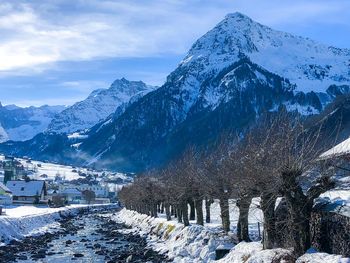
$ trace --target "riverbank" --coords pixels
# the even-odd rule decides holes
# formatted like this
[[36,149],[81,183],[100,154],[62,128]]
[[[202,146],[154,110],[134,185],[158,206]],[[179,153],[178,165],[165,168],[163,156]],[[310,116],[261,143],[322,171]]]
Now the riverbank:
[[[350,263],[350,259],[337,255],[332,255],[324,253],[319,253],[310,250],[310,252],[297,259],[293,258],[291,251],[284,249],[279,249],[263,250],[260,242],[256,242],[246,243],[242,242],[237,244],[234,234],[224,235],[219,226],[200,226],[193,223],[190,226],[186,227],[174,220],[167,222],[162,213],[158,219],[129,210],[123,209],[111,218],[118,222],[124,223],[132,227],[131,231],[147,238],[148,245],[155,250],[168,256],[173,262],[182,263],[208,263],[212,262],[229,263],[260,263],[281,262],[314,263]],[[225,250],[229,253],[223,258],[216,261],[216,257]]]
[[42,235],[26,237],[19,241],[11,241],[8,245],[0,247],[0,258],[2,263],[18,262],[18,263],[41,262],[59,263],[66,262],[92,262],[97,263],[134,262],[145,263],[143,262],[163,263],[168,262],[167,257],[147,247],[147,242],[145,238],[137,234],[125,233],[127,226],[123,224],[110,220],[112,215],[109,210],[99,211],[93,208],[93,211],[82,211],[77,215],[73,215],[65,217],[59,220],[60,230],[54,233],[46,233]]
[[6,215],[0,215],[0,246],[7,244],[12,240],[19,240],[29,236],[36,236],[44,234],[57,232],[61,228],[57,220],[70,216],[74,216],[89,209],[105,209],[109,207],[117,207],[112,205],[74,205],[66,207],[56,208],[29,206],[14,206],[6,209]]
[[210,227],[203,227],[192,223],[189,227],[185,227],[181,224],[176,222],[175,220],[167,221],[163,218],[155,218],[125,209],[123,209],[111,218],[117,222],[124,223],[132,227],[129,231],[140,234],[142,236],[147,237],[148,245],[159,252],[165,254],[175,262],[179,262],[183,263],[192,262],[204,263],[213,261],[216,257],[216,249],[220,246],[229,248],[229,246],[233,247],[235,242],[233,235],[227,236],[221,231],[219,226],[213,225]]

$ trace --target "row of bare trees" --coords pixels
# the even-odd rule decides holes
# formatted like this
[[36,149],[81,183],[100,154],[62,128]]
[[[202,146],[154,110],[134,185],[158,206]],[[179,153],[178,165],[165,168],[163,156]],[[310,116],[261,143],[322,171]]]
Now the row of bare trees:
[[[249,241],[248,222],[249,208],[253,197],[260,197],[260,207],[264,216],[264,223],[263,246],[267,249],[284,246],[293,247],[296,255],[302,255],[310,246],[310,225],[311,215],[314,199],[335,185],[330,178],[334,171],[326,162],[318,160],[321,150],[318,146],[320,141],[325,139],[319,130],[311,132],[305,128],[302,121],[298,118],[285,113],[278,113],[273,116],[265,117],[253,128],[248,131],[243,138],[227,136],[210,152],[199,152],[193,148],[188,150],[175,162],[162,169],[151,171],[137,177],[132,185],[123,188],[119,195],[120,199],[127,208],[156,217],[158,213],[165,211],[168,220],[175,217],[186,226],[195,218],[197,224],[202,225],[206,222],[210,222],[210,206],[215,198],[219,200],[223,231],[230,231],[229,199],[234,199],[239,210],[239,217],[237,227],[237,237],[239,241]],[[288,212],[284,215],[285,221],[283,226],[288,228],[287,235],[282,242],[277,238],[280,225],[277,221],[276,208],[278,198],[282,198]]]

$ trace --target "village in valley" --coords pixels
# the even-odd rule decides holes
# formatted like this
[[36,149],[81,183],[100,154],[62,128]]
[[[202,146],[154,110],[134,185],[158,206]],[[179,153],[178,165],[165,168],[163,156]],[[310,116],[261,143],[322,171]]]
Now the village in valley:
[[11,210],[24,206],[23,209],[27,209],[34,206],[43,208],[48,207],[62,207],[72,205],[108,204],[116,202],[117,193],[123,185],[132,182],[132,178],[120,173],[114,173],[107,171],[96,171],[89,168],[79,168],[72,166],[67,166],[50,163],[33,161],[28,158],[21,159],[10,156],[0,156],[0,215],[4,215]]

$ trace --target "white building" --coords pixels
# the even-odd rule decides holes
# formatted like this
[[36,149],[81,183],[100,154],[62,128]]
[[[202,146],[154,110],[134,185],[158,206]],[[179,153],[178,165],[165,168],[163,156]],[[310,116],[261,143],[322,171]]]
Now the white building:
[[59,187],[60,192],[63,192],[64,190],[74,188],[82,192],[85,190],[89,190],[94,192],[97,198],[103,198],[108,197],[108,192],[109,194],[108,188],[105,187],[100,185],[93,185],[83,184],[79,185],[67,184],[60,184]]
[[75,188],[68,188],[66,189],[65,189],[60,193],[65,199],[68,203],[69,204],[77,204],[82,203],[82,192]]

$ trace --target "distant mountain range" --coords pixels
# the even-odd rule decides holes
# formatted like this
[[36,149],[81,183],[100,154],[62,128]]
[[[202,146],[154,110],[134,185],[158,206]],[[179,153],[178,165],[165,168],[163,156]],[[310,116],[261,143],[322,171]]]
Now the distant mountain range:
[[[305,38],[274,30],[258,23],[239,13],[229,14],[215,27],[195,42],[186,56],[176,69],[168,76],[164,85],[149,92],[135,88],[136,99],[131,95],[114,109],[114,114],[93,115],[92,122],[88,123],[85,117],[94,103],[84,103],[84,107],[75,107],[82,115],[73,115],[73,106],[57,115],[49,126],[48,132],[23,143],[0,144],[0,150],[17,155],[28,155],[40,159],[44,158],[112,168],[122,171],[138,171],[161,165],[176,157],[189,145],[205,146],[216,140],[225,131],[241,133],[262,114],[283,107],[290,111],[296,111],[304,115],[317,115],[339,95],[346,94],[350,92],[350,51],[327,46]],[[90,127],[95,123],[96,125],[77,136],[68,138],[58,133],[82,130]],[[58,138],[65,147],[51,148],[52,144],[57,143]],[[95,93],[89,95],[90,101]]]
[[111,87],[107,89],[101,89],[93,91],[85,100],[78,102],[73,105],[68,107],[62,106],[53,106],[31,107],[23,108],[13,105],[0,106],[0,142],[4,142],[9,140],[18,141],[25,141],[31,139],[36,135],[43,132],[48,133],[72,133],[90,128],[100,122],[104,120],[112,114],[113,115],[118,108],[120,113],[131,101],[135,101],[147,93],[155,89],[155,87],[149,86],[140,81],[129,81],[123,78],[112,83]]
[[65,109],[65,106],[52,106],[30,107],[24,108],[18,107],[14,105],[10,105],[4,106],[0,105],[0,143],[8,140],[21,141],[28,140],[32,138],[36,135],[46,130],[49,124],[56,114],[60,113],[61,111]]

